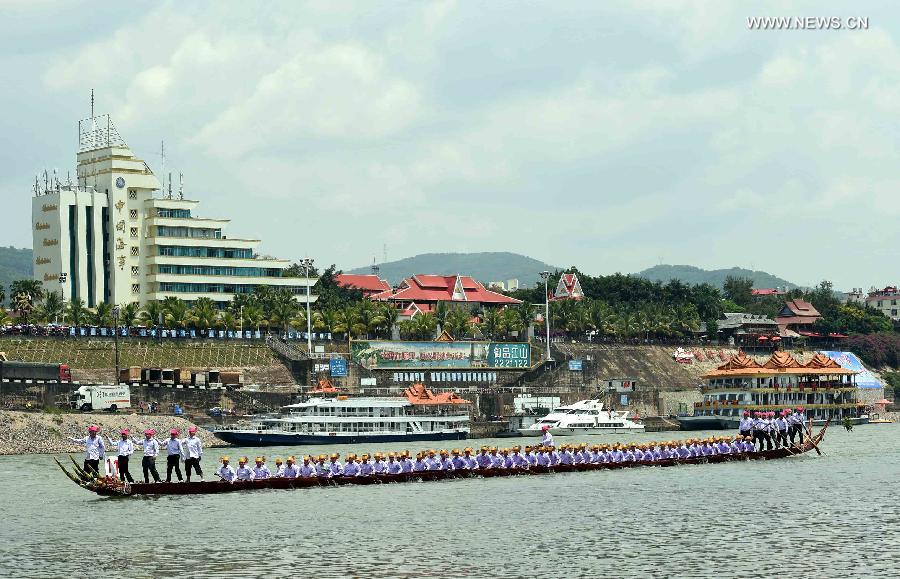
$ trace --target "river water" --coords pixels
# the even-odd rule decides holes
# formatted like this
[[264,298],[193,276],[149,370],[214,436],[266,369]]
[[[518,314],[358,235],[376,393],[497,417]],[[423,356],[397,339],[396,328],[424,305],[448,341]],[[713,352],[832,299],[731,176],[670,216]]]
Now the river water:
[[[0,577],[520,577],[856,577],[900,575],[900,425],[859,425],[850,433],[832,426],[822,447],[825,456],[811,454],[778,461],[608,471],[392,485],[264,491],[220,495],[117,499],[100,498],[75,486],[58,471],[50,456],[0,457]],[[383,445],[378,448],[346,447],[231,449],[230,455],[265,453],[269,457],[307,452],[396,450],[403,445]],[[467,441],[467,445],[509,446],[526,439]],[[212,449],[202,461],[212,472],[221,449]],[[629,440],[672,438],[676,433],[632,435]]]

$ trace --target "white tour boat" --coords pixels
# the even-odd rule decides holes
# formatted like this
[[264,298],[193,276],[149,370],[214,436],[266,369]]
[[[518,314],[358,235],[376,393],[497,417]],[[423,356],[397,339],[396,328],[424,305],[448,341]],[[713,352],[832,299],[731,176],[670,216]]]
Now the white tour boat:
[[547,415],[528,427],[519,429],[519,433],[525,436],[542,436],[545,426],[549,426],[549,432],[555,436],[590,435],[644,431],[644,425],[628,417],[629,411],[616,411],[604,408],[603,401],[596,399],[580,400],[574,404],[560,406],[554,409]]
[[214,435],[224,441],[244,446],[277,445],[335,444],[345,443],[462,440],[468,437],[470,430],[469,402],[450,394],[434,395],[423,389],[410,394],[419,384],[407,390],[407,397],[354,397],[312,398],[307,401],[282,407],[280,414],[255,416],[248,424],[238,424],[213,430]]

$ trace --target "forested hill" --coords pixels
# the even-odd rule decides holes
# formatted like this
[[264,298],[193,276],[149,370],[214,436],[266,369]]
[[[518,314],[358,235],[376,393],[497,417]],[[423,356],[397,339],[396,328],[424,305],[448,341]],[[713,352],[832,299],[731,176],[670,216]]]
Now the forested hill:
[[[415,274],[426,274],[449,275],[461,274],[471,276],[482,282],[501,281],[512,279],[518,279],[521,286],[530,287],[539,280],[539,272],[546,270],[551,272],[562,269],[526,256],[509,252],[483,252],[479,253],[429,253],[390,262],[379,264],[379,276],[392,284],[396,284],[405,278]],[[372,273],[371,267],[360,267],[346,271],[348,273]]]
[[21,279],[31,279],[33,274],[32,259],[32,249],[19,249],[12,247],[0,247],[0,284],[7,290],[13,281]]
[[651,267],[634,275],[653,281],[667,282],[673,279],[677,279],[687,284],[696,285],[706,283],[722,289],[727,276],[753,279],[753,288],[773,288],[780,287],[790,289],[798,287],[797,285],[788,281],[763,271],[752,270],[736,267],[724,269],[707,270],[687,265],[671,265],[665,264]]

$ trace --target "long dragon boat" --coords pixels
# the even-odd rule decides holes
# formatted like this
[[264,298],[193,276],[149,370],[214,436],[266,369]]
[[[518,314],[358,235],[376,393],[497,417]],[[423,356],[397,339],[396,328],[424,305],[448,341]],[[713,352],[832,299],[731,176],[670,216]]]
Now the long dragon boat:
[[828,422],[822,429],[799,446],[791,446],[762,451],[649,461],[545,466],[532,466],[528,469],[489,469],[442,471],[429,471],[349,477],[269,478],[261,480],[227,482],[219,481],[210,481],[187,483],[124,483],[111,477],[89,477],[73,459],[74,473],[65,468],[57,458],[56,462],[68,478],[83,488],[101,496],[122,497],[145,495],[184,495],[209,494],[267,489],[284,489],[420,482],[467,478],[484,478],[541,475],[559,473],[607,470],[641,467],[665,467],[746,461],[783,459],[813,451],[821,454],[818,445],[823,440]]

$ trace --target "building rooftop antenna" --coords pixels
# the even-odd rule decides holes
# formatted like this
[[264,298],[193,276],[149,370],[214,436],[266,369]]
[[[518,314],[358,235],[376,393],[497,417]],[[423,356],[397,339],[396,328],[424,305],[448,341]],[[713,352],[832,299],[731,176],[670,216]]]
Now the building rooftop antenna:
[[171,180],[172,182],[171,172],[169,172],[168,177],[168,194],[167,198],[172,200],[172,185]]
[[165,191],[165,159],[164,140],[162,140],[161,143],[160,153],[161,157],[161,166],[160,177],[162,182],[161,187],[164,195]]
[[183,173],[179,172],[179,200],[183,200],[184,199],[183,190],[184,192]]
[[373,275],[377,276],[380,270],[380,268],[376,262],[376,258],[377,257],[373,256],[373,263],[371,267],[371,269],[373,273]]

